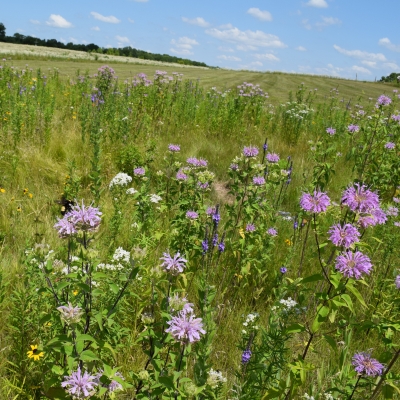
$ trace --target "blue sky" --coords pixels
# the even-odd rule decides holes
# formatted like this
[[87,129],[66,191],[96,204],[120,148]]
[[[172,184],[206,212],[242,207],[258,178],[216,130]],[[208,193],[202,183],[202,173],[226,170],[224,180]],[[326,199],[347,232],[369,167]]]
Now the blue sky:
[[399,0],[383,0],[379,2],[370,0],[215,0],[192,1],[188,0],[90,0],[48,1],[15,0],[2,7],[0,20],[6,27],[8,36],[16,32],[48,39],[53,38],[64,42],[85,43],[94,43],[100,46],[123,47],[128,45],[146,51],[169,54],[204,62],[210,65],[234,69],[247,69],[263,71],[279,71],[327,75],[358,79],[371,80],[393,72],[400,72]]

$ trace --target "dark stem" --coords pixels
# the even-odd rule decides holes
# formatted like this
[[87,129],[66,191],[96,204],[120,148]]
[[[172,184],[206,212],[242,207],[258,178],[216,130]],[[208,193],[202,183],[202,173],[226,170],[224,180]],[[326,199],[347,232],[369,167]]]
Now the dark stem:
[[355,392],[359,382],[361,378],[361,376],[360,374],[357,380],[351,395],[350,396],[348,400],[351,400]]

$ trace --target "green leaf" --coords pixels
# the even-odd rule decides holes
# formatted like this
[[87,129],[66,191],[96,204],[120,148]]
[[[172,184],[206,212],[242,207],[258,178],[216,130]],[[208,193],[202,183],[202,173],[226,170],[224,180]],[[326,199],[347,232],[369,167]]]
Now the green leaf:
[[323,336],[326,341],[332,348],[335,352],[336,353],[338,349],[337,350],[337,345],[335,339],[330,336],[324,334]]
[[315,274],[310,276],[309,276],[305,278],[300,282],[304,284],[307,283],[314,282],[324,280],[324,277],[320,274]]
[[312,332],[315,333],[319,330],[321,324],[326,321],[328,315],[330,311],[330,308],[326,306],[323,306],[319,308],[318,313],[312,325]]
[[67,287],[72,283],[68,282],[62,282],[58,284],[55,289],[57,291],[59,291],[65,288],[66,287]]
[[119,288],[116,284],[112,283],[109,286],[112,291],[114,294],[118,294],[120,289]]
[[96,342],[96,340],[91,336],[87,334],[81,334],[76,337],[76,341],[89,341]]
[[93,352],[89,350],[86,350],[81,353],[79,358],[84,361],[93,361],[98,360],[98,358]]
[[298,333],[306,331],[304,325],[296,323],[287,327],[285,331],[285,334]]
[[158,381],[164,385],[166,387],[172,390],[176,390],[175,389],[174,383],[171,377],[165,376],[160,376],[158,379]]
[[346,303],[348,308],[349,308],[352,313],[354,313],[353,303],[350,296],[347,294],[342,294],[341,297]]
[[351,284],[347,284],[346,287],[352,294],[356,297],[363,307],[368,308],[366,304],[359,291]]

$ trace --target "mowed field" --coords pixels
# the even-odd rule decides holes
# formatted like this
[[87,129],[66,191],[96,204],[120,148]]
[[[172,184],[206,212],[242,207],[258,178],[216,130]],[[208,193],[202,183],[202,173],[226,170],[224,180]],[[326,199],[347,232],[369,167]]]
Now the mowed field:
[[[75,77],[78,71],[82,74],[87,72],[91,75],[95,74],[100,66],[107,64],[112,67],[121,81],[127,79],[132,78],[139,73],[145,73],[151,78],[156,70],[162,70],[170,74],[174,72],[182,73],[185,79],[198,80],[205,88],[215,87],[219,90],[234,88],[244,82],[259,84],[263,90],[269,94],[272,103],[287,101],[289,91],[295,92],[297,87],[302,83],[309,89],[317,89],[320,100],[324,101],[332,88],[338,89],[344,101],[355,101],[361,97],[374,99],[383,93],[390,93],[398,85],[369,81],[360,81],[324,76],[276,72],[272,71],[264,72],[241,70],[229,70],[217,68],[207,68],[178,65],[131,58],[103,55],[101,60],[95,60],[93,56],[83,52],[23,45],[14,45],[10,48],[8,43],[0,43],[0,57],[10,59],[12,65],[21,68],[26,68],[27,63],[29,68],[35,69],[39,68],[44,71],[50,68],[58,68],[61,76],[68,77]],[[87,59],[81,59],[86,55]]]

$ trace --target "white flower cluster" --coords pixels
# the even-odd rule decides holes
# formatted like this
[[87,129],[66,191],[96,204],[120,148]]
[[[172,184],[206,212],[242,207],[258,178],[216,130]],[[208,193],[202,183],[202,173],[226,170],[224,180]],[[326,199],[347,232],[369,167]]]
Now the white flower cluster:
[[284,305],[284,306],[286,309],[286,311],[289,311],[297,305],[297,303],[298,302],[294,301],[290,296],[287,300],[283,299],[280,300],[280,304]]
[[220,371],[216,371],[211,368],[209,372],[209,375],[207,379],[207,383],[212,389],[216,388],[220,385],[224,383],[226,383],[227,379],[224,377]]
[[113,256],[113,260],[115,261],[129,263],[130,259],[130,252],[126,251],[121,247],[118,247],[115,251]]
[[128,190],[127,188],[126,194],[131,195],[132,195],[138,192],[137,190],[133,188],[129,188]]
[[259,314],[255,313],[252,313],[248,314],[244,322],[243,321],[243,326],[247,328],[242,330],[242,334],[246,335],[248,333],[246,329],[251,330],[256,330],[258,329],[258,325],[256,325],[256,323],[259,317]]
[[109,185],[109,189],[113,189],[114,186],[125,186],[132,181],[132,177],[125,173],[120,172],[112,179]]
[[[76,273],[81,269],[76,265],[71,265],[69,269],[69,273]],[[68,274],[68,268],[67,266],[62,269],[62,273],[66,275]]]
[[120,263],[116,264],[107,264],[101,263],[97,265],[97,270],[103,270],[116,271],[120,271],[124,269],[124,266],[121,264]]
[[308,395],[306,392],[303,396],[304,399],[309,400],[315,400],[315,399],[314,397],[309,395]]
[[157,204],[158,203],[162,200],[161,196],[160,196],[156,194],[151,194],[150,196],[149,194],[150,200],[150,202]]
[[324,396],[325,400],[334,400],[334,398],[332,394],[328,393],[324,393]]

